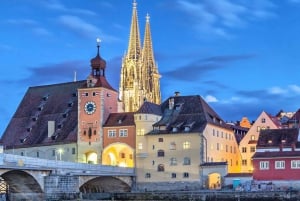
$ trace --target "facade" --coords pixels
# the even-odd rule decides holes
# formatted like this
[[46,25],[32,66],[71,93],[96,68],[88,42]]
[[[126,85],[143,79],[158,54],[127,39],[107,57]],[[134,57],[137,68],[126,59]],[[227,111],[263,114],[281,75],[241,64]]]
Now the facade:
[[134,157],[135,153],[135,146],[136,132],[134,120],[134,114],[131,112],[123,113],[111,113],[108,118],[103,127],[103,154],[102,165],[108,165],[126,167],[135,167],[135,161]]
[[253,179],[259,181],[273,181],[271,182],[281,183],[285,181],[292,182],[299,181],[300,177],[300,143],[299,128],[288,128],[286,129],[276,129],[262,130],[258,139],[257,148],[256,152],[253,157],[253,164],[254,168],[253,175]]
[[[178,94],[169,98],[160,105],[157,105],[146,102],[142,105],[141,109],[136,112],[135,117],[135,121],[137,132],[136,141],[137,183],[140,188],[167,190],[171,188],[184,189],[185,186],[195,189],[204,188],[215,188],[220,185],[224,176],[229,172],[240,172],[240,156],[237,143],[233,132],[230,128],[219,116],[216,112],[212,110],[200,96],[179,96]],[[175,184],[170,187],[170,183]]]
[[147,14],[144,38],[143,48],[141,45],[140,34],[138,22],[137,9],[137,3],[133,2],[133,7],[131,25],[129,43],[127,52],[122,61],[121,75],[120,79],[119,98],[122,105],[122,109],[126,112],[133,112],[137,111],[145,100],[158,104],[162,103],[161,102],[160,81],[160,76],[154,57],[151,35],[150,28],[150,18]]
[[239,144],[239,147],[242,159],[242,165],[241,172],[246,173],[250,173],[253,171],[252,158],[256,150],[256,146],[260,131],[262,130],[269,129],[277,129],[281,128],[281,124],[277,118],[270,115],[263,111],[258,117],[254,123],[250,128],[247,133],[241,140]]

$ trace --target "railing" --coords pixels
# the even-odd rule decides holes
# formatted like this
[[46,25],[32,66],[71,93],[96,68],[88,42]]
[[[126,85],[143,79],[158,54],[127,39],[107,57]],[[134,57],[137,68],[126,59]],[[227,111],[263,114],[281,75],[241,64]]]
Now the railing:
[[38,169],[61,170],[65,170],[73,173],[92,174],[96,174],[94,173],[100,174],[129,175],[134,173],[134,168],[128,168],[113,166],[107,166],[95,164],[91,164],[71,162],[63,161],[51,160],[29,157],[10,154],[0,154],[0,158],[2,166],[19,167],[27,168],[32,169]]

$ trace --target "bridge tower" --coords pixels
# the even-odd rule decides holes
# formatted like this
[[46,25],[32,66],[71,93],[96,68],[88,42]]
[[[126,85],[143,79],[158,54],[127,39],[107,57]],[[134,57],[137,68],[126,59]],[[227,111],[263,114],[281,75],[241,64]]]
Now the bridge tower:
[[117,102],[118,98],[118,94],[116,90],[111,87],[105,77],[106,61],[100,57],[100,39],[97,39],[97,55],[91,61],[91,71],[90,75],[86,78],[86,85],[83,87],[78,89],[78,158],[78,162],[82,162],[98,164],[101,163],[101,155],[103,147],[103,127],[102,127],[110,113],[117,112],[118,107]]

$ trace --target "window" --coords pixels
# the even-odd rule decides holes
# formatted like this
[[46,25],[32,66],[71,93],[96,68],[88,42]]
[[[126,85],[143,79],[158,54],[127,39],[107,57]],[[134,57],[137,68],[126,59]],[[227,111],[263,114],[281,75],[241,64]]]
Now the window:
[[176,173],[172,173],[171,176],[171,178],[176,178]]
[[176,150],[176,143],[175,142],[171,142],[170,145],[170,150]]
[[164,150],[158,150],[157,155],[159,157],[164,157]]
[[184,157],[183,164],[184,165],[191,165],[191,159],[188,157]]
[[269,169],[269,161],[260,161],[260,168],[261,170],[265,170]]
[[300,169],[300,160],[292,160],[291,163],[291,168],[294,169]]
[[259,126],[257,126],[257,131],[258,133],[261,129],[261,127]]
[[226,152],[228,152],[228,145],[226,145]]
[[150,173],[146,173],[145,176],[145,178],[151,178],[151,174]]
[[275,169],[285,169],[285,161],[275,161]]
[[127,137],[128,135],[127,131],[128,133],[128,130],[126,129],[120,129],[119,132],[119,137]]
[[39,152],[37,151],[36,153],[36,157],[39,157]]
[[56,154],[56,150],[54,150],[56,149],[52,150],[52,156],[55,156]]
[[138,143],[138,149],[141,150],[143,149],[143,143]]
[[248,160],[244,159],[242,161],[242,166],[247,166],[247,161]]
[[255,146],[251,146],[250,148],[250,152],[255,152],[256,151],[256,147]]
[[184,142],[183,143],[183,149],[190,149],[191,147],[191,143],[187,141],[186,141]]
[[120,153],[120,157],[124,159],[125,157],[125,153]]
[[163,142],[163,138],[158,138],[158,142]]
[[108,137],[112,138],[110,137],[116,137],[116,130],[108,130]]
[[266,123],[266,119],[264,118],[262,118],[261,121],[261,123]]
[[174,157],[173,156],[170,160],[170,166],[176,166],[177,164],[177,159]]
[[159,164],[158,167],[157,171],[160,172],[164,172],[164,165],[163,164]]
[[247,151],[247,147],[242,147],[242,153],[246,153]]
[[72,150],[72,154],[75,155],[76,153],[76,148],[73,147]]
[[251,135],[251,140],[255,140],[255,135]]
[[184,172],[183,174],[183,178],[188,178],[189,177],[189,173],[188,172]]
[[24,152],[21,152],[21,156],[24,156]]
[[220,148],[219,143],[217,143],[216,149],[219,150]]
[[213,136],[215,136],[215,130],[213,128]]

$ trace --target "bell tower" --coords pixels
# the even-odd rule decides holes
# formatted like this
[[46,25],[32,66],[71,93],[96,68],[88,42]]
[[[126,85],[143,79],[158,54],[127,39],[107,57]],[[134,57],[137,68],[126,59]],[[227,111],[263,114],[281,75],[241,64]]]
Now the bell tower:
[[103,147],[103,129],[102,127],[110,113],[117,112],[117,104],[118,94],[116,90],[111,87],[105,77],[106,61],[100,57],[100,39],[97,39],[97,56],[91,59],[91,71],[89,75],[86,80],[86,85],[82,88],[78,88],[78,132],[77,136],[78,142],[78,162],[95,163],[95,164],[100,163],[101,159],[101,155]]
[[149,15],[147,15],[146,20],[146,26],[145,31],[143,49],[141,46],[137,12],[137,4],[134,0],[132,15],[130,31],[129,43],[127,52],[123,58],[122,63],[120,82],[119,95],[119,99],[122,103],[123,110],[126,112],[134,112],[138,110],[145,100],[158,104],[162,103],[161,102],[160,86],[159,81],[160,77],[157,66],[155,62],[154,57],[151,37]]

